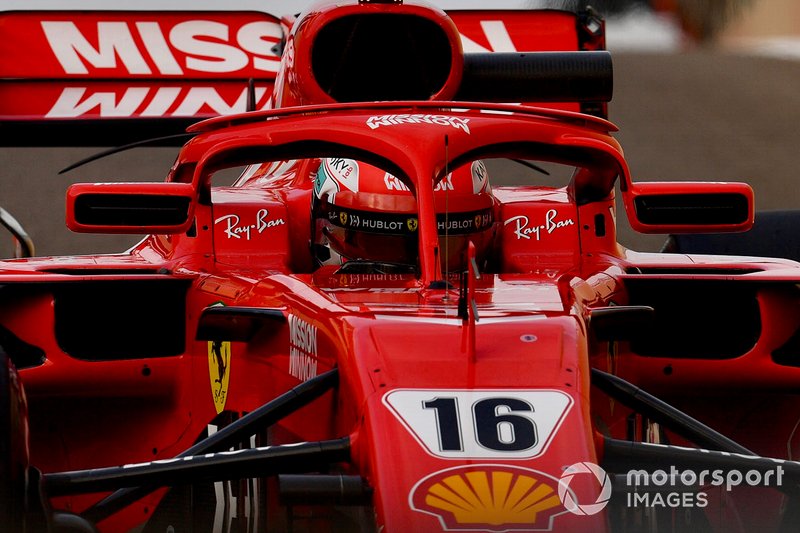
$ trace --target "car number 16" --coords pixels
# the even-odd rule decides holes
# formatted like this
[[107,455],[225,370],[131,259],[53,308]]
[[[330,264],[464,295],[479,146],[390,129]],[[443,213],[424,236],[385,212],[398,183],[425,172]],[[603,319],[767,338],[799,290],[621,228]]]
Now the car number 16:
[[434,455],[447,458],[530,458],[541,454],[557,431],[573,402],[570,396],[559,391],[549,390],[519,390],[509,391],[473,390],[469,391],[419,390],[400,389],[387,393],[382,401],[428,452]]

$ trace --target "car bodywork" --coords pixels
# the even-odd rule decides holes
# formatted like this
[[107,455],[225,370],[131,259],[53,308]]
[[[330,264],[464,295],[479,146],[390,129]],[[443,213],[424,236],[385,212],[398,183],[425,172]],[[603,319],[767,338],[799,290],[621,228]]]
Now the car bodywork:
[[[266,109],[196,123],[164,183],[79,184],[69,188],[66,221],[74,231],[152,234],[128,252],[110,255],[11,260],[0,263],[0,340],[8,370],[0,384],[6,409],[2,509],[11,524],[28,529],[126,531],[286,531],[544,531],[786,529],[795,525],[796,449],[800,269],[792,260],[632,252],[616,243],[616,186],[635,230],[659,233],[736,232],[753,225],[753,190],[738,183],[635,183],[610,123],[602,117],[608,88],[601,37],[580,39],[581,15],[544,12],[570,24],[576,56],[517,57],[539,83],[516,83],[492,58],[465,54],[450,15],[420,3],[319,3],[294,21],[284,41],[282,62]],[[311,198],[317,169],[323,158],[338,158],[352,168],[374,165],[403,184],[414,196],[417,213],[406,222],[418,236],[418,261],[412,273],[385,272],[368,265],[317,266],[310,252]],[[528,185],[495,186],[491,221],[495,246],[483,261],[469,255],[464,271],[444,271],[435,190],[454,168],[498,158],[568,166],[573,174],[563,186]],[[696,481],[660,492],[657,471],[755,471],[766,486],[736,490]],[[425,35],[426,47],[406,72],[379,68],[367,88],[355,78],[365,67],[407,48],[379,45],[389,35]],[[314,58],[316,46],[329,53],[354,35],[362,39],[355,56]],[[214,186],[214,175],[240,166],[247,169],[233,186]],[[538,107],[491,103],[495,100],[556,103]],[[584,78],[563,80],[568,69],[584,72]],[[631,487],[628,472],[642,477]]]

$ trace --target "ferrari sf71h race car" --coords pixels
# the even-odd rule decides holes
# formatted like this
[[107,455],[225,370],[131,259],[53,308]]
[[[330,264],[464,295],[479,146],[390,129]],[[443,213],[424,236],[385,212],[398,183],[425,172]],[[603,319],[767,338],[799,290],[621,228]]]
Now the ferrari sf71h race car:
[[[590,12],[448,13],[416,2],[324,2],[283,23],[282,60],[270,93],[254,82],[247,94],[252,111],[197,122],[163,183],[76,183],[67,192],[67,225],[76,232],[150,234],[128,252],[109,255],[17,259],[0,262],[0,404],[0,520],[7,531],[91,532],[432,531],[795,531],[798,525],[797,396],[800,379],[800,266],[787,259],[633,252],[616,243],[616,186],[634,230],[673,234],[747,231],[754,223],[753,192],[746,183],[634,182],[604,109],[611,90],[610,56],[604,51],[603,22]],[[206,59],[219,44],[172,14],[4,14],[74,45],[53,49],[66,66],[137,61],[125,45],[142,42],[152,57],[141,65],[176,76],[202,62],[186,50],[206,42]],[[527,24],[530,53],[464,52],[465,34],[480,26],[497,37],[497,20],[517,21]],[[122,128],[152,119],[186,79],[142,99],[134,118],[87,120],[92,128]],[[14,123],[18,135],[81,122],[59,116],[74,93],[65,81],[57,105],[32,124]],[[239,21],[238,39],[244,50],[255,51],[261,26]],[[525,185],[497,185],[514,161],[527,167]],[[75,101],[72,111],[109,105],[103,98]],[[230,172],[241,173],[232,186],[218,184]],[[171,46],[185,53],[168,56],[155,56]],[[93,22],[97,34],[75,40]],[[172,24],[169,42],[155,31]],[[206,21],[220,15],[189,13]]]

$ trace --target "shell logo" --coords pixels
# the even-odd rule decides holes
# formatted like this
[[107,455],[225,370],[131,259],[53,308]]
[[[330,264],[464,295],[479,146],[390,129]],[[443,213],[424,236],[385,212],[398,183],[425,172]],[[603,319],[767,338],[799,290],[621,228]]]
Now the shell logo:
[[540,531],[551,530],[554,516],[567,512],[556,491],[558,480],[544,473],[524,468],[501,465],[472,465],[444,470],[430,475],[416,484],[409,497],[412,509],[438,517],[444,530],[451,531],[463,530],[510,531]]

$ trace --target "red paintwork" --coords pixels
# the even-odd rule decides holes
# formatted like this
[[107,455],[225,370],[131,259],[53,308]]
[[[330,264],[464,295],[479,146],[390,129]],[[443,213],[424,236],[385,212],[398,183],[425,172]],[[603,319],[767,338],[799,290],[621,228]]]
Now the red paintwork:
[[[614,213],[613,192],[608,190],[596,201],[577,207],[578,183],[556,190],[533,187],[494,188],[498,202],[498,273],[483,273],[474,290],[480,319],[475,326],[475,357],[470,357],[468,329],[455,316],[456,292],[424,288],[443,275],[433,253],[439,243],[432,230],[432,178],[443,172],[442,151],[437,148],[445,129],[449,137],[449,158],[455,159],[481,145],[523,139],[593,151],[599,177],[604,164],[620,165],[623,183],[631,183],[616,140],[601,130],[601,120],[572,123],[573,115],[527,110],[502,116],[468,109],[451,115],[469,119],[469,133],[446,126],[401,124],[371,130],[366,124],[370,116],[392,112],[434,113],[436,103],[320,107],[306,115],[293,109],[269,112],[270,121],[229,119],[235,126],[206,127],[181,153],[170,179],[185,179],[200,192],[208,187],[208,169],[243,149],[272,146],[270,154],[279,160],[296,158],[292,143],[309,138],[356,147],[370,146],[370,157],[395,161],[419,193],[421,277],[335,274],[332,266],[312,272],[307,245],[290,244],[307,231],[314,162],[276,164],[276,178],[255,174],[234,187],[214,190],[211,206],[195,205],[197,236],[150,237],[127,256],[65,260],[58,268],[77,270],[73,275],[43,273],[53,261],[8,262],[6,266],[52,280],[90,281],[99,275],[76,276],[80,268],[160,268],[192,280],[187,302],[187,354],[176,359],[82,364],[63,354],[52,340],[47,345],[49,364],[22,372],[34,406],[46,398],[139,396],[132,409],[147,398],[173,423],[161,424],[154,412],[135,425],[129,420],[109,434],[121,439],[130,431],[146,436],[141,449],[108,455],[80,440],[84,432],[69,433],[81,443],[60,458],[35,447],[47,436],[34,433],[34,456],[48,471],[149,459],[153,447],[162,458],[189,446],[215,413],[209,386],[206,343],[192,340],[200,310],[212,303],[279,308],[317,328],[316,374],[337,366],[342,377],[335,403],[324,401],[284,421],[281,432],[304,441],[353,435],[353,468],[373,485],[378,524],[390,530],[432,530],[440,522],[429,513],[411,510],[407,502],[416,484],[431,474],[463,464],[502,464],[520,466],[558,478],[562,466],[583,461],[598,462],[591,411],[604,412],[601,399],[590,402],[588,366],[608,367],[608,346],[587,336],[585,317],[591,307],[627,302],[626,279],[645,279],[647,274],[624,274],[636,268],[671,267],[678,273],[655,278],[713,279],[715,269],[745,267],[760,271],[760,283],[774,269],[783,275],[790,263],[696,258],[627,252],[616,244],[612,223],[603,237],[595,231],[595,216]],[[386,393],[406,389],[438,391],[478,390],[499,391],[557,390],[571,398],[571,406],[544,453],[531,460],[457,460],[432,457],[385,407]],[[763,295],[763,332],[755,349],[762,355],[723,361],[673,360],[674,378],[655,370],[665,362],[620,351],[610,362],[625,378],[654,389],[716,384],[717,392],[762,384],[797,383],[800,369],[777,366],[767,352],[793,334],[796,324],[768,320],[782,306],[798,304],[792,297],[775,298],[767,287]],[[300,381],[290,374],[289,331],[234,345],[226,410],[245,413]],[[562,514],[554,517],[554,530],[601,530],[606,518]],[[26,340],[27,316],[47,317],[49,312],[30,301],[31,309],[3,322]],[[623,409],[605,415],[609,429],[624,423]],[[698,268],[705,263],[709,273],[680,275],[681,266]],[[723,275],[731,283],[746,283],[751,274]],[[578,499],[596,499],[596,486]],[[140,376],[144,363],[153,371],[147,379]],[[258,233],[258,221],[276,221]],[[520,342],[527,334],[537,337],[535,343]],[[525,229],[543,226],[538,237]],[[250,226],[251,234],[233,231]]]
[[[282,38],[278,19],[265,13],[245,12],[179,12],[59,11],[55,12],[5,12],[2,16],[5,38],[2,44],[3,57],[0,67],[9,77],[33,79],[91,79],[95,78],[162,79],[207,79],[211,73],[216,78],[246,79],[250,77],[274,77],[280,58],[270,49]],[[112,47],[119,54],[116,61],[108,52]],[[67,51],[74,47],[72,55]]]
[[39,12],[1,12],[0,19],[4,37],[0,43],[0,68],[5,78],[0,85],[0,116],[21,120],[141,117],[208,117],[246,110],[247,79],[257,79],[257,109],[264,108],[272,91],[272,82],[278,69],[280,57],[273,48],[281,39],[283,31],[279,20],[270,14],[255,12],[196,12],[43,11]]
[[642,182],[631,188],[628,194],[624,196],[626,211],[635,212],[634,201],[639,195],[704,194],[718,194],[722,193],[742,195],[747,201],[749,208],[743,221],[737,224],[710,224],[699,227],[693,227],[689,225],[671,224],[660,224],[653,228],[643,223],[636,217],[631,217],[631,225],[634,230],[643,233],[709,233],[738,232],[745,231],[753,225],[755,213],[753,208],[754,202],[752,188],[746,183],[736,183],[675,182]]
[[[769,355],[797,331],[799,267],[793,261],[634,253],[616,243],[614,189],[617,175],[629,216],[636,189],[610,122],[573,112],[502,105],[426,102],[312,105],[327,102],[315,84],[305,81],[308,52],[301,41],[338,16],[364,9],[417,14],[438,21],[456,44],[456,29],[444,13],[414,4],[357,6],[353,1],[342,6],[324,5],[308,13],[294,28],[295,59],[287,59],[276,83],[278,109],[209,120],[191,128],[199,134],[184,147],[164,184],[75,186],[67,204],[86,191],[191,195],[193,229],[176,235],[151,235],[126,254],[0,262],[0,283],[21,287],[0,310],[0,323],[21,339],[45,350],[46,363],[20,371],[30,403],[31,462],[47,473],[170,458],[198,441],[220,410],[241,416],[310,377],[336,367],[341,378],[337,390],[282,421],[269,435],[272,444],[351,436],[352,462],[341,469],[364,477],[372,486],[375,528],[388,532],[455,529],[510,531],[529,526],[557,531],[607,531],[607,514],[571,515],[559,500],[542,498],[540,513],[520,527],[512,512],[467,523],[440,507],[427,491],[447,479],[534,478],[553,499],[566,466],[602,460],[601,434],[627,438],[628,411],[589,387],[592,366],[616,373],[649,390],[656,391],[760,453],[780,457],[799,451],[791,436],[800,409],[790,400],[800,381],[799,367],[776,363]],[[419,223],[419,275],[336,274],[335,267],[314,268],[308,244],[313,176],[320,158],[345,150],[374,165],[390,162],[406,176],[416,195]],[[591,308],[632,303],[645,281],[703,284],[721,278],[732,288],[753,287],[762,326],[749,352],[727,359],[638,354],[629,343],[597,342],[586,323]],[[564,188],[496,187],[496,244],[488,270],[468,283],[479,315],[463,321],[457,317],[458,278],[441,270],[433,185],[455,161],[491,155],[580,162],[582,168]],[[60,287],[79,287],[95,299],[109,281],[186,281],[184,348],[182,354],[101,361],[81,360],[66,352],[58,338],[57,311]],[[472,402],[499,397],[535,402],[537,442],[515,455],[499,447],[470,445],[449,455],[428,438],[435,420],[418,405],[438,399]],[[289,321],[276,332],[231,344],[227,391],[219,390],[209,369],[209,343],[194,339],[202,309],[219,302],[232,306],[279,308]],[[146,521],[164,494],[158,491],[99,525],[103,532],[125,531]],[[232,187],[211,187],[214,170],[246,163],[257,164]],[[672,185],[659,190],[722,192],[735,188],[751,198],[749,187],[729,184]],[[570,485],[577,503],[595,503],[600,485],[576,482]],[[56,499],[53,506],[80,511],[99,499],[97,495]],[[769,431],[755,432],[766,389],[777,408],[769,410]],[[439,123],[387,120],[386,115],[440,115]],[[685,306],[705,306],[712,315],[716,304],[687,291]],[[451,97],[459,75],[455,68],[439,98]],[[717,403],[739,401],[739,409],[720,416]],[[447,276],[454,288],[430,288]],[[461,60],[459,45],[453,44],[455,65]],[[146,324],[146,316],[132,315],[131,322]],[[464,427],[463,439],[479,438]],[[162,304],[155,293],[152,312]],[[495,417],[512,409],[499,406]]]
[[[163,11],[0,11],[0,24],[4,37],[0,43],[0,68],[5,78],[0,83],[0,117],[13,120],[182,117],[204,118],[246,111],[246,80],[255,79],[257,110],[269,107],[280,58],[273,49],[283,35],[289,35],[296,17],[277,12],[267,1],[259,12],[238,10],[233,2],[225,8],[231,11],[185,11],[165,4]],[[578,37],[573,14],[559,11],[454,11],[448,13],[436,12],[435,19],[452,34],[454,22],[468,52],[560,51],[578,49]],[[282,79],[295,95],[277,99],[283,106],[301,103],[297,98],[308,72],[301,72],[306,59],[299,58],[294,80]],[[316,29],[344,12],[325,8],[307,31]],[[303,102],[331,102],[328,96],[312,89]],[[577,103],[550,103],[548,107],[579,111]],[[585,44],[586,49],[604,49],[604,41]],[[395,9],[385,5],[368,7],[377,13]],[[431,16],[429,9],[417,7],[416,12]],[[51,24],[51,38],[44,29],[43,23]],[[298,54],[308,54],[308,48],[299,47]],[[364,11],[351,3],[347,10]],[[452,83],[460,70],[454,65]],[[447,99],[448,95],[441,94],[436,99]],[[408,2],[401,10],[408,13]]]
[[191,225],[192,211],[194,207],[195,191],[190,184],[178,183],[163,184],[117,183],[113,184],[113,192],[120,198],[133,196],[140,197],[151,197],[158,196],[189,200],[186,220],[179,224],[169,225],[165,224],[148,226],[124,225],[117,225],[113,227],[103,226],[96,227],[92,224],[83,223],[76,219],[76,209],[75,200],[82,195],[91,195],[110,188],[100,182],[94,184],[74,184],[67,193],[67,224],[70,229],[77,232],[96,232],[130,234],[150,232],[161,233],[173,233],[186,232]]

